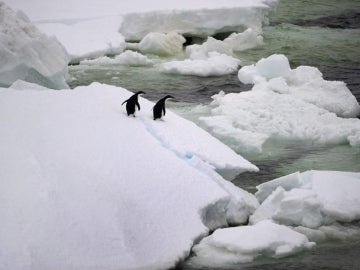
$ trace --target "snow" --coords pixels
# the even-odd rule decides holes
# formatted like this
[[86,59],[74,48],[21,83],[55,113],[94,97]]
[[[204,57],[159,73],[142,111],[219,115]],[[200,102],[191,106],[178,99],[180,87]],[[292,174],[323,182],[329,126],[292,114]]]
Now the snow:
[[255,64],[243,67],[239,70],[238,75],[240,81],[247,84],[254,83],[255,85],[254,89],[263,89],[285,94],[291,95],[306,102],[313,104],[328,111],[333,112],[342,117],[356,117],[360,115],[360,106],[355,98],[344,82],[336,81],[328,81],[323,79],[322,74],[316,67],[300,66],[295,69],[291,69],[287,58],[283,55],[276,54],[260,60]]
[[[240,32],[250,27],[258,32],[262,31],[261,26],[269,10],[277,4],[277,0],[258,0],[254,1],[244,0],[230,0],[221,2],[213,0],[187,1],[167,1],[157,0],[149,2],[144,0],[127,1],[107,0],[101,2],[80,0],[73,1],[67,0],[62,1],[54,0],[47,1],[35,0],[31,1],[19,0],[12,0],[10,4],[14,9],[21,9],[34,21],[41,30],[50,35],[54,35],[64,45],[70,56],[72,62],[76,63],[86,58],[94,58],[108,54],[116,54],[124,50],[124,39],[140,41],[147,35],[152,32],[160,34],[168,34],[174,31],[183,34],[205,37],[221,31],[232,32]],[[151,38],[150,47],[159,42]],[[147,44],[143,50],[148,50]]]
[[228,145],[233,149],[240,152],[261,152],[264,143],[269,139],[308,140],[319,143],[331,143],[335,144],[342,143],[349,143],[353,146],[359,145],[358,141],[360,132],[360,120],[356,118],[346,119],[338,117],[335,114],[313,105],[291,95],[281,94],[272,91],[264,90],[253,90],[245,92],[225,94],[222,92],[212,97],[213,101],[209,105],[199,106],[196,110],[207,116],[200,117],[199,121],[201,125]]
[[150,32],[141,40],[138,46],[141,53],[148,54],[153,54],[163,56],[169,56],[182,54],[183,46],[186,40],[183,36],[175,32],[171,32],[166,34],[162,33]]
[[[229,218],[245,221],[258,205],[253,195],[239,189],[216,173],[214,169],[245,171],[258,169],[194,124],[168,111],[163,121],[153,121],[151,117],[152,103],[140,97],[141,111],[134,117],[128,117],[121,103],[133,94],[122,88],[96,83],[71,90],[58,91],[31,89],[36,87],[30,84],[18,82],[17,89],[0,89],[0,120],[1,124],[0,181],[0,269],[7,269],[145,269],[168,269],[187,256],[195,240],[220,226],[226,226]],[[235,207],[245,212],[236,213]]]
[[360,189],[360,173],[343,172],[333,171],[309,171],[301,173],[296,173],[267,182],[257,186],[258,192],[255,194],[261,203],[260,206],[250,218],[250,223],[254,224],[265,219],[271,219],[282,224],[304,227],[314,229],[337,222],[352,222],[360,219],[360,197],[358,192]]
[[240,33],[233,33],[228,37],[222,41],[216,39],[212,37],[208,37],[206,41],[201,44],[196,44],[190,45],[186,47],[186,54],[189,58],[194,59],[203,59],[207,58],[210,52],[216,52],[228,55],[233,56],[234,52],[241,51],[248,49],[257,47],[263,45],[263,40],[262,36],[252,29],[248,27],[244,32]]
[[214,76],[220,76],[230,74],[236,72],[240,64],[240,60],[230,56],[224,54],[220,54],[216,52],[210,52],[207,59],[196,59],[176,60],[164,63],[158,65],[159,70],[164,73],[201,76],[201,77]]
[[25,14],[20,12],[16,13],[9,8],[5,3],[0,2],[0,53],[1,57],[0,78],[0,86],[9,86],[15,81],[19,79],[40,84],[44,86],[56,89],[64,88],[68,87],[66,83],[68,56],[59,42],[54,37],[49,37],[42,33],[27,19]]
[[71,58],[71,62],[76,63],[83,59],[90,58],[94,58],[108,54],[120,54],[125,48],[125,41],[123,36],[118,32],[118,28],[122,21],[122,16],[112,16],[110,17],[100,18],[89,20],[84,20],[70,24],[66,24],[58,22],[56,23],[39,23],[38,26],[40,30],[49,35],[55,35],[58,40],[64,45]]
[[140,53],[128,50],[127,50],[122,53],[112,58],[106,56],[95,59],[89,60],[84,60],[80,61],[80,64],[89,65],[117,65],[138,66],[149,66],[153,65],[153,61],[146,56]]
[[195,245],[193,249],[195,256],[190,259],[191,264],[208,266],[221,268],[227,265],[249,262],[260,256],[278,258],[284,257],[313,247],[315,243],[309,241],[306,236],[291,229],[285,226],[276,224],[267,219],[252,226],[245,226],[221,229],[216,230],[213,234],[205,238],[197,245]]
[[185,36],[204,37],[205,38],[220,32],[241,32],[248,28],[260,31],[263,22],[270,8],[276,5],[277,1],[225,1],[221,2],[215,1],[190,1],[190,5],[186,5],[187,1],[173,5],[167,10],[164,8],[157,11],[142,13],[139,12],[126,14],[120,29],[120,32],[125,36],[126,40],[141,40],[148,32],[162,32],[167,33],[172,31],[176,31]]

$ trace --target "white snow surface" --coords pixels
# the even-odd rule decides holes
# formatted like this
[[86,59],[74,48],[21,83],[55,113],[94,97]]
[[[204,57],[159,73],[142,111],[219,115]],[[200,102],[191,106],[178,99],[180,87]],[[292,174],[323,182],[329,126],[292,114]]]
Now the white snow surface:
[[[194,124],[177,116],[168,110],[164,121],[153,121],[151,117],[152,103],[140,97],[141,110],[137,112],[136,117],[128,117],[121,103],[133,94],[124,89],[97,83],[71,90],[54,91],[38,89],[31,84],[17,82],[17,89],[0,89],[1,150],[0,155],[0,269],[105,269],[170,269],[177,262],[187,256],[195,239],[208,233],[209,229],[227,225],[228,218],[246,220],[258,205],[254,196],[236,187],[218,175],[213,169],[257,170],[257,168]],[[236,213],[235,206],[241,211]]]
[[240,60],[228,55],[215,52],[209,52],[207,59],[194,59],[176,60],[164,63],[158,65],[159,70],[164,73],[178,74],[187,75],[191,75],[204,77],[211,76],[220,76],[229,74],[234,73],[237,71],[240,64]]
[[244,226],[221,229],[216,230],[213,234],[203,239],[199,244],[194,246],[193,251],[196,255],[189,260],[191,264],[220,268],[229,265],[254,261],[255,257],[264,256],[278,258],[287,256],[312,247],[316,244],[309,241],[306,236],[293,230],[286,226],[275,224],[268,219],[251,226]]
[[255,194],[261,203],[260,206],[250,218],[250,223],[254,224],[266,219],[271,219],[282,224],[297,226],[314,229],[327,225],[332,224],[336,221],[343,222],[352,222],[360,219],[360,173],[343,172],[335,171],[307,171],[307,172],[291,174],[262,184],[257,186],[258,192]]
[[122,21],[122,16],[110,16],[108,17],[95,18],[90,20],[82,20],[69,24],[62,22],[40,23],[37,24],[40,30],[49,35],[54,35],[63,44],[70,56],[72,62],[76,63],[83,59],[90,58],[94,58],[106,55],[107,54],[120,54],[125,48],[125,38],[117,31]]
[[273,55],[265,59],[262,59],[254,65],[242,67],[238,72],[239,78],[243,83],[255,83],[251,91],[226,94],[222,92],[213,96],[213,101],[208,105],[199,107],[195,109],[206,116],[199,118],[199,123],[237,151],[261,152],[263,144],[269,139],[308,140],[321,143],[347,143],[356,148],[360,145],[360,120],[354,117],[359,114],[360,108],[359,104],[344,83],[323,80],[320,71],[312,67],[301,66],[292,70],[287,59],[284,55]]
[[254,89],[264,89],[284,94],[291,95],[306,102],[313,104],[319,107],[335,113],[339,116],[344,117],[356,117],[360,115],[360,106],[356,99],[343,81],[330,81],[324,80],[322,74],[317,68],[308,66],[300,66],[295,69],[291,69],[287,56],[275,54],[262,59],[255,64],[243,67],[239,70],[238,75],[241,82],[249,84],[254,82],[255,86]]
[[37,0],[12,0],[10,4],[12,8],[22,10],[46,33],[57,37],[67,50],[73,62],[77,62],[85,58],[95,58],[106,54],[121,52],[124,48],[124,37],[128,40],[134,40],[139,41],[151,32],[168,33],[175,31],[179,33],[205,37],[221,31],[227,31],[240,32],[250,27],[260,32],[262,24],[269,10],[277,5],[277,0],[235,0],[219,1],[215,0],[179,1],[172,0],[168,1],[160,0],[151,1],[139,0],[129,1],[107,0],[102,1],[94,0],[51,0],[47,1]]
[[68,56],[62,45],[53,37],[50,37],[40,32],[34,24],[30,22],[24,13],[18,12],[16,13],[12,10],[4,3],[0,1],[0,86],[9,86],[18,79],[36,83],[55,89],[68,88],[66,83]]
[[251,28],[257,31],[261,31],[262,24],[270,8],[276,5],[277,1],[246,1],[239,0],[235,1],[183,1],[176,4],[165,4],[164,7],[169,7],[169,9],[164,8],[151,12],[137,12],[126,14],[120,29],[120,32],[125,36],[126,40],[140,40],[149,32],[166,32],[176,31],[186,36],[207,37],[220,32],[241,32],[248,28]]
[[356,118],[345,118],[337,117],[335,114],[304,101],[292,95],[280,94],[266,89],[258,91],[254,89],[246,92],[226,94],[222,92],[213,96],[213,101],[208,105],[199,107],[195,109],[207,116],[200,117],[199,121],[201,125],[234,149],[239,152],[245,151],[252,152],[261,152],[263,144],[269,139],[308,140],[319,143],[348,143],[355,147],[359,145],[360,124],[360,120]]

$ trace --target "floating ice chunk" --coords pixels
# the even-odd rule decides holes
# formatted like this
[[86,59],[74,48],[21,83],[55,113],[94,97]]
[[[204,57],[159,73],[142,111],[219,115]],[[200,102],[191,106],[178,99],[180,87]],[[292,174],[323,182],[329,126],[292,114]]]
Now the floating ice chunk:
[[263,37],[257,32],[250,28],[249,28],[244,31],[245,32],[239,33],[232,33],[228,38],[224,39],[224,43],[228,44],[232,49],[234,51],[242,51],[253,48],[258,47],[263,45]]
[[189,254],[194,241],[217,227],[227,225],[228,210],[233,217],[235,205],[244,213],[237,213],[238,218],[247,219],[246,215],[254,210],[256,199],[244,191],[240,191],[217,174],[213,169],[256,170],[257,168],[194,124],[168,111],[166,115],[166,121],[153,121],[151,115],[152,102],[140,98],[141,109],[135,118],[128,117],[120,104],[133,93],[121,88],[97,83],[87,86],[78,87],[71,91],[47,91],[0,89],[0,149],[0,196],[1,200],[0,215],[0,269],[82,269],[99,268],[107,270],[114,269],[169,269]]
[[183,45],[186,41],[184,37],[175,32],[171,32],[166,34],[160,33],[151,32],[144,37],[139,44],[138,47],[141,52],[147,54],[153,54],[163,56],[177,55],[181,53],[183,49]]
[[333,112],[342,117],[355,117],[360,115],[360,106],[355,98],[344,82],[324,80],[321,72],[316,67],[300,66],[295,69],[291,69],[287,58],[283,55],[275,55],[277,54],[261,59],[255,64],[243,67],[239,70],[238,75],[240,81],[247,84],[255,84],[254,90],[268,90],[284,94],[288,94],[324,109]]
[[133,51],[128,50],[118,55],[115,58],[111,58],[106,56],[91,60],[83,60],[79,63],[81,64],[92,65],[116,65],[139,66],[146,66],[153,65],[153,61],[146,56],[134,51]]
[[309,140],[322,143],[350,143],[354,146],[358,145],[357,143],[360,132],[360,119],[346,119],[338,117],[333,113],[306,102],[291,95],[277,93],[272,91],[268,91],[266,84],[260,83],[251,91],[243,92],[239,93],[221,94],[213,96],[213,102],[205,106],[199,107],[199,110],[203,110],[206,116],[200,117],[199,121],[201,125],[237,151],[261,151],[263,143],[270,138]]
[[1,57],[0,76],[0,86],[9,86],[18,79],[43,85],[54,89],[67,88],[66,80],[67,72],[68,56],[66,52],[59,42],[53,37],[49,37],[38,30],[26,17],[23,13],[14,13],[5,3],[0,2],[0,53]]
[[216,39],[212,37],[208,37],[206,41],[200,45],[198,44],[190,45],[186,47],[186,55],[192,59],[204,59],[208,57],[209,52],[216,52],[227,55],[232,56],[233,52],[240,51],[256,47],[262,45],[262,36],[258,35],[255,31],[250,28],[241,33],[233,33],[227,38],[222,41]]
[[319,202],[323,205],[322,212],[327,215],[338,221],[349,222],[360,219],[360,197],[359,193],[360,187],[360,173],[331,172],[325,171],[314,171],[312,177],[312,189],[317,195]]
[[188,59],[180,61],[173,61],[164,63],[159,65],[159,70],[162,72],[167,73],[187,75],[192,75],[204,77],[209,76],[220,76],[230,74],[236,72],[240,64],[240,60],[230,56],[224,54],[220,54],[216,52],[210,52],[207,59],[202,59],[194,60]]
[[94,58],[106,55],[107,54],[119,54],[125,49],[125,41],[123,36],[118,32],[118,28],[122,20],[122,16],[109,16],[107,17],[92,19],[87,19],[74,22],[71,24],[57,22],[47,23],[38,23],[37,25],[41,30],[49,35],[54,35],[65,47],[71,58],[71,62],[75,63],[88,58]]
[[256,76],[262,77],[268,80],[274,78],[282,76],[286,76],[287,73],[291,70],[289,62],[286,56],[279,54],[275,54],[265,58],[259,60],[256,64],[244,67],[239,70],[238,75],[240,81],[247,84],[252,83],[257,83]]
[[209,55],[210,52],[215,52],[226,55],[231,56],[233,55],[233,51],[230,45],[227,44],[220,40],[218,40],[212,37],[208,37],[206,41],[202,44],[201,45],[197,44],[191,45],[186,47],[186,55],[191,59],[207,59]]
[[255,223],[268,218],[272,219],[282,224],[300,226],[313,229],[318,228],[323,225],[328,225],[335,221],[346,222],[352,222],[360,219],[360,197],[358,193],[360,189],[360,173],[356,173],[329,171],[310,171],[304,173],[293,175],[285,176],[263,184],[257,187],[259,191],[255,194],[261,199],[272,191],[272,193],[262,202],[260,206],[250,218],[250,222]]
[[309,241],[306,236],[291,229],[285,226],[276,224],[267,219],[252,226],[242,226],[216,230],[213,234],[202,240],[199,244],[194,246],[193,251],[196,255],[190,259],[190,263],[195,264],[207,265],[214,267],[224,267],[224,265],[230,265],[240,263],[250,262],[261,256],[279,258],[287,256],[312,247],[316,244]]

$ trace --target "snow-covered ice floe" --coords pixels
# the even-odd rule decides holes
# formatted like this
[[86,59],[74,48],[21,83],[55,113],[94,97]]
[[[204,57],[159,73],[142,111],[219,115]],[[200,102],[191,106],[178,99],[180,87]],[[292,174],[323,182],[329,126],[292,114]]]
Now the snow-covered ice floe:
[[254,214],[250,218],[250,223],[254,224],[265,219],[272,219],[279,223],[294,226],[300,226],[314,229],[337,222],[350,222],[360,220],[360,173],[343,172],[335,171],[308,171],[301,173],[294,173],[262,184],[257,186],[258,192],[255,194],[261,204]]
[[315,243],[308,240],[306,236],[293,230],[286,226],[276,224],[269,220],[265,220],[254,225],[220,229],[216,230],[213,234],[205,238],[198,244],[194,246],[193,251],[195,255],[191,258],[189,263],[197,265],[216,267],[222,268],[226,265],[236,264],[250,262],[261,256],[266,257],[281,258],[313,247]]
[[355,98],[344,82],[340,81],[330,81],[324,80],[321,72],[316,67],[304,66],[300,66],[295,69],[291,69],[288,59],[283,55],[279,55],[275,54],[267,58],[263,58],[253,65],[242,67],[239,71],[238,76],[241,82],[246,83],[255,83],[254,90],[270,90],[278,93],[291,95],[308,103],[313,104],[328,111],[333,112],[342,117],[356,117],[360,115],[360,106]]
[[109,54],[120,54],[125,48],[125,38],[117,31],[122,21],[122,16],[111,16],[109,17],[99,18],[88,20],[84,20],[76,21],[70,24],[59,22],[38,23],[37,25],[41,31],[50,35],[55,35],[58,40],[63,44],[71,58],[71,63],[76,63],[83,59],[100,57]]
[[170,1],[154,8],[153,11],[128,13],[124,16],[124,20],[119,31],[125,36],[126,40],[140,40],[149,32],[167,32],[175,31],[186,36],[205,37],[221,32],[241,32],[248,28],[260,31],[263,22],[269,10],[277,4],[277,0],[262,0],[250,1],[246,0],[221,2],[212,0],[198,1],[187,1],[178,2],[174,1]]
[[[10,4],[14,8],[23,10],[38,26],[45,33],[56,36],[66,49],[71,57],[71,61],[75,63],[86,58],[94,58],[120,52],[124,49],[125,44],[124,40],[140,41],[150,33],[157,31],[156,35],[163,35],[174,31],[184,35],[205,38],[210,35],[221,32],[241,32],[249,28],[259,33],[269,11],[277,5],[277,0],[233,0],[222,2],[215,0],[206,0],[192,1],[188,0],[180,1],[171,0],[167,1],[154,0],[150,2],[145,0],[126,1],[110,0],[105,0],[100,4],[95,1],[79,0],[75,1],[67,0],[62,1],[52,0],[47,1],[35,0],[31,2],[19,0],[13,0]],[[156,38],[147,39],[142,50],[148,50],[147,45],[158,42]],[[236,39],[242,39],[239,35]],[[245,38],[249,40],[249,35]]]
[[20,12],[16,13],[7,6],[4,2],[0,2],[0,67],[0,86],[9,86],[15,81],[19,79],[37,83],[53,89],[60,89],[68,87],[66,83],[67,71],[67,66],[69,58],[64,48],[54,37],[50,37],[40,32],[34,24],[30,22],[24,13]]
[[211,235],[203,239],[193,247],[193,255],[187,264],[220,268],[236,264],[250,262],[261,257],[269,257],[278,258],[294,254],[313,247],[315,243],[330,239],[348,240],[360,237],[360,197],[359,193],[360,187],[360,173],[332,171],[308,171],[301,173],[297,172],[262,184],[257,187],[258,191],[255,195],[261,204],[249,219],[249,225],[228,228],[218,229]]
[[163,121],[152,121],[151,109],[154,104],[140,97],[141,111],[137,112],[136,117],[128,117],[122,104],[132,93],[122,88],[96,83],[71,90],[51,91],[23,82],[16,82],[16,89],[0,89],[0,149],[0,269],[91,269],[95,267],[103,269],[169,269],[188,255],[194,242],[215,228],[239,221],[245,222],[259,205],[254,196],[224,180],[214,169],[252,171],[257,168],[194,124],[168,111]]
[[354,117],[359,114],[360,107],[355,98],[343,82],[337,82],[325,81],[318,70],[312,67],[301,66],[295,69],[291,69],[286,57],[282,55],[273,55],[266,59],[260,60],[256,65],[246,66],[240,69],[239,74],[240,80],[245,83],[256,83],[251,91],[226,94],[221,92],[213,97],[213,101],[209,105],[197,107],[197,110],[205,115],[199,119],[202,125],[237,151],[251,151],[260,152],[264,143],[270,138],[281,139],[309,140],[321,143],[348,143],[353,146],[360,146],[360,120],[356,118],[342,118],[346,117]]
[[220,76],[229,74],[234,73],[237,71],[240,64],[240,60],[228,55],[215,52],[210,52],[207,59],[189,59],[176,61],[172,61],[164,63],[158,65],[159,70],[164,73],[201,76],[201,77],[212,76]]

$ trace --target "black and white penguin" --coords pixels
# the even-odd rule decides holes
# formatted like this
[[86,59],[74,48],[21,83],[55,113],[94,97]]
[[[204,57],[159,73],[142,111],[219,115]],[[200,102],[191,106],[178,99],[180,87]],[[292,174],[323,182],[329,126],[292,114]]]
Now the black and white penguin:
[[170,95],[167,95],[161,99],[154,105],[153,110],[153,114],[154,120],[159,119],[161,119],[163,115],[164,116],[166,112],[165,107],[165,103],[166,99],[173,98],[175,98],[174,97]]
[[138,97],[140,94],[144,94],[146,93],[142,91],[138,91],[128,99],[121,104],[122,106],[125,102],[126,103],[126,107],[127,113],[128,116],[132,114],[135,118],[136,105],[138,108],[139,111],[140,109],[140,105],[138,101]]

